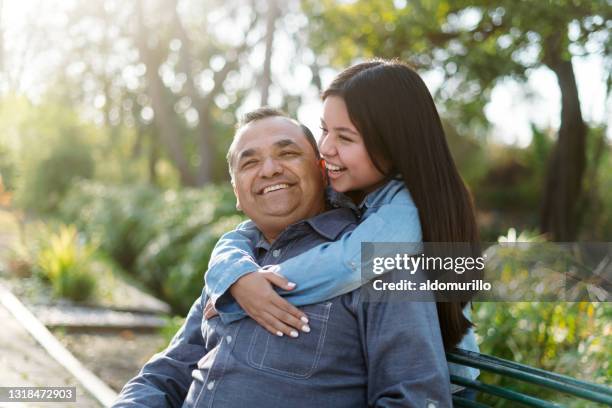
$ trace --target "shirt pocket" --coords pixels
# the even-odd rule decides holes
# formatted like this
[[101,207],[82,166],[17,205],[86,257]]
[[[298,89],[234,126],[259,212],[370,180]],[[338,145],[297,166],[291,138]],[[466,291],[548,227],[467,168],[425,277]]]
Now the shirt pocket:
[[332,302],[324,302],[318,304],[306,306],[301,308],[306,314],[309,320],[310,332],[306,333],[300,331],[299,338],[291,338],[286,336],[280,337],[272,334],[258,325],[253,332],[248,352],[247,361],[251,367],[271,373],[298,379],[307,379],[313,374],[319,362],[324,345]]

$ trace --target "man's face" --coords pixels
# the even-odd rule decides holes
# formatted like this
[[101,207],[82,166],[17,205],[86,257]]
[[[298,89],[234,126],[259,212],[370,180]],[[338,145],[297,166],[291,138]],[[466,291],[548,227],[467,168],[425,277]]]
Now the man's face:
[[320,165],[313,149],[302,132],[301,128],[289,119],[282,117],[270,117],[252,122],[238,130],[233,148],[232,163],[234,182],[234,191],[237,198],[238,206],[258,227],[268,239],[273,239],[288,226],[296,222],[311,217],[324,211],[324,192],[325,182],[324,171]]

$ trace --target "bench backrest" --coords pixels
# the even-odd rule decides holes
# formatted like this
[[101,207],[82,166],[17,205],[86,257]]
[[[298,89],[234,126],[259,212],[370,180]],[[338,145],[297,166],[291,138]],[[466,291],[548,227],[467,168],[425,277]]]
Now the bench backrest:
[[[447,360],[454,363],[473,367],[507,377],[544,387],[587,400],[612,406],[612,388],[603,385],[591,383],[522,364],[483,354],[459,349],[447,353]],[[480,381],[457,376],[451,376],[451,383],[492,395],[530,407],[560,407],[561,405],[503,387],[484,383]],[[453,396],[454,407],[487,407],[487,405]]]

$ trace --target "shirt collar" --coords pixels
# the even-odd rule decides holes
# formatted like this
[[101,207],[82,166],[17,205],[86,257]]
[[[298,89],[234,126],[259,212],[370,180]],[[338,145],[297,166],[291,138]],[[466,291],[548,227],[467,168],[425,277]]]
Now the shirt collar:
[[[334,241],[339,238],[340,234],[348,228],[352,224],[357,223],[357,217],[349,208],[334,208],[320,214],[305,220],[300,221],[289,226],[280,234],[277,240],[293,239],[311,229],[323,237],[330,241]],[[256,257],[262,254],[262,251],[268,252],[273,244],[268,243],[263,234],[259,231],[259,240],[255,245]]]
[[388,199],[387,195],[390,193],[395,194],[396,191],[404,188],[404,182],[401,175],[396,175],[383,185],[366,195],[358,206],[349,198],[345,194],[337,192],[328,186],[326,190],[326,196],[329,203],[334,207],[339,207],[348,208],[354,211],[359,216],[369,208],[377,205],[382,201],[387,201]]

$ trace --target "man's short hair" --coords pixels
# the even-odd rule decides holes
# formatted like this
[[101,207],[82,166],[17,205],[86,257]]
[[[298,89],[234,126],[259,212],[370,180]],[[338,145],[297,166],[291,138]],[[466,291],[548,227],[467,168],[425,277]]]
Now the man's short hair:
[[293,122],[301,128],[302,132],[312,147],[318,160],[320,156],[316,140],[309,128],[288,116],[286,113],[280,110],[269,107],[261,107],[246,113],[236,125],[236,131],[234,135],[234,139],[230,146],[226,157],[227,159],[230,175],[233,182],[233,173],[232,164],[234,143],[236,135],[241,128],[253,122],[272,117],[283,117]]

